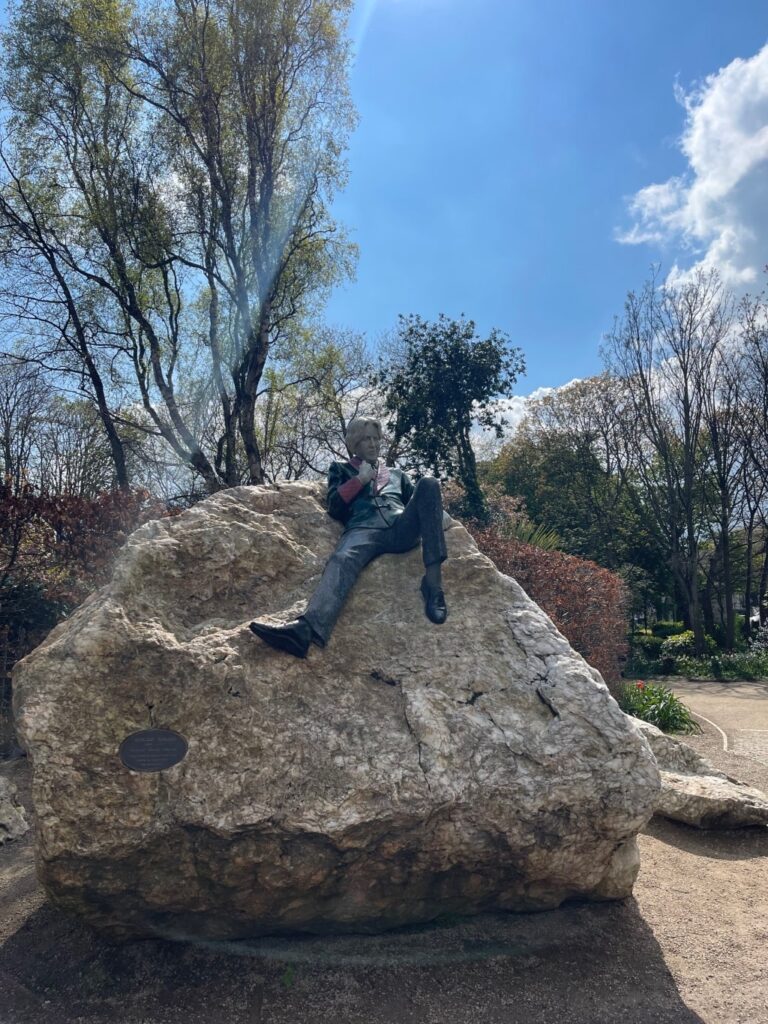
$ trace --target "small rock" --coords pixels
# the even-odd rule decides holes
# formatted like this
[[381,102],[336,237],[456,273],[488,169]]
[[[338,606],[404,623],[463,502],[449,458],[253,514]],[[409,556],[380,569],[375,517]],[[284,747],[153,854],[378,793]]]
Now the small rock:
[[29,830],[29,824],[27,820],[25,811],[18,799],[16,786],[8,779],[0,775],[0,846],[15,839],[22,837]]
[[661,789],[655,813],[662,816],[704,829],[727,829],[768,824],[768,796],[717,770],[683,741],[664,733],[652,724],[633,719],[638,730],[646,737],[657,761],[661,775]]

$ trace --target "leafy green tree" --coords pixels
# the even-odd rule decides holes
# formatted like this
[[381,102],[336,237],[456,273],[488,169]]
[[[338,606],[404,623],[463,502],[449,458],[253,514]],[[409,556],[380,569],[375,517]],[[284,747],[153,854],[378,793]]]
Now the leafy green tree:
[[495,459],[481,468],[481,478],[521,500],[531,521],[540,527],[556,531],[564,551],[596,562],[627,579],[637,600],[635,611],[642,614],[650,601],[655,604],[670,590],[670,577],[664,551],[644,509],[641,491],[636,486],[628,450],[633,424],[627,420],[620,382],[603,375],[575,382],[529,403],[527,415]]
[[50,399],[51,390],[40,367],[30,365],[22,361],[8,358],[0,358],[0,479],[11,494],[19,494],[28,483],[28,470],[34,448],[40,413]]
[[643,494],[643,505],[667,548],[669,565],[682,601],[685,622],[694,631],[697,651],[704,651],[704,624],[700,588],[700,553],[703,516],[703,484],[710,462],[707,413],[716,368],[722,358],[733,320],[733,303],[715,272],[699,271],[678,286],[648,281],[640,294],[628,293],[624,314],[606,339],[604,352],[608,370],[626,385],[626,393],[635,413],[632,443],[634,474]]
[[474,322],[463,318],[455,320],[441,314],[437,321],[429,322],[417,315],[400,316],[399,321],[399,340],[403,360],[397,366],[380,366],[376,381],[384,390],[394,449],[407,444],[407,462],[416,467],[426,466],[437,475],[444,474],[458,479],[466,494],[466,514],[482,522],[488,518],[487,506],[479,481],[471,433],[474,424],[491,429],[501,438],[503,420],[498,418],[497,399],[510,396],[517,378],[525,369],[522,350],[510,346],[506,334],[494,328],[485,340],[476,336]]
[[[742,392],[741,425],[740,433],[743,446],[748,456],[743,465],[745,505],[746,572],[744,607],[749,610],[754,603],[759,607],[761,624],[768,622],[768,476],[768,296],[764,293],[756,296],[747,296],[740,305],[738,313],[739,331],[742,342],[744,385]],[[747,630],[750,618],[747,614]]]
[[330,457],[343,460],[348,457],[344,437],[348,421],[359,415],[381,416],[381,395],[370,382],[374,367],[363,338],[354,332],[324,326],[302,327],[292,334],[290,345],[281,345],[280,358],[268,372],[271,378],[257,409],[262,411],[261,429],[267,474],[270,479],[324,475]]
[[[89,375],[95,392],[107,373],[110,387],[132,387],[156,433],[212,490],[242,482],[262,483],[265,473],[256,409],[270,355],[291,323],[314,312],[326,288],[349,272],[354,251],[330,215],[328,202],[345,177],[344,147],[354,116],[347,88],[349,48],[344,29],[352,0],[163,0],[151,5],[138,0],[33,0],[17,7],[4,40],[2,87],[5,115],[0,188],[0,246],[13,286],[7,303],[15,310],[33,310],[39,322],[55,316],[57,332],[74,340],[67,351]],[[220,414],[212,417],[206,403],[213,396]],[[218,438],[206,433],[213,422],[220,426]],[[102,405],[107,413],[110,397],[105,386]]]
[[521,498],[532,521],[538,525],[553,528],[563,540],[562,549],[615,570],[624,562],[625,534],[630,532],[635,519],[627,502],[615,494],[617,481],[606,472],[584,437],[534,432],[529,421],[523,421],[515,436],[504,446],[496,459],[483,469],[483,476],[500,485],[506,493]]

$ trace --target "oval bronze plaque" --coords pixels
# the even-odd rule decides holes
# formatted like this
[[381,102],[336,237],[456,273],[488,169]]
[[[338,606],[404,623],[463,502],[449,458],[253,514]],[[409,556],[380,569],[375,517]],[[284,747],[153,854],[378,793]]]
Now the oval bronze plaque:
[[120,760],[127,769],[140,772],[157,772],[171,767],[180,762],[186,755],[188,748],[187,740],[177,732],[167,729],[147,729],[130,734],[122,742],[119,749]]

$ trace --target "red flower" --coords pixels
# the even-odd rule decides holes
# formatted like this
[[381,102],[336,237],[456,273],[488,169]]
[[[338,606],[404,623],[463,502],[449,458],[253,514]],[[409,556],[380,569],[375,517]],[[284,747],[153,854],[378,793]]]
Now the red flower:
[[646,684],[642,681],[638,681],[635,686],[639,689],[644,689]]

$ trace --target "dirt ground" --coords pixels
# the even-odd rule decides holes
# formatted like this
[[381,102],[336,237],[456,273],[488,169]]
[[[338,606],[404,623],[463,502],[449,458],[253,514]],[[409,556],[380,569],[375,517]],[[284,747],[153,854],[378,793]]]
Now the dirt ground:
[[[629,1024],[768,1024],[768,828],[711,833],[655,818],[639,838],[642,864],[633,898],[619,903],[571,904],[546,913],[486,915],[374,937],[314,938],[211,945],[150,941],[114,946],[48,904],[34,877],[33,836],[0,848],[0,1024],[313,1024],[322,1020],[337,1024]],[[704,734],[689,741],[717,767],[768,793],[768,766],[747,756],[723,752],[721,735],[708,724]],[[14,779],[28,802],[28,766],[21,760],[0,765],[0,771]]]

